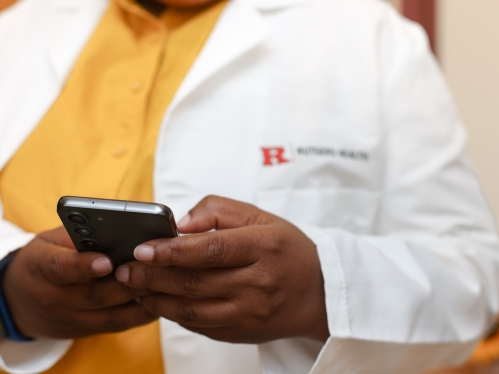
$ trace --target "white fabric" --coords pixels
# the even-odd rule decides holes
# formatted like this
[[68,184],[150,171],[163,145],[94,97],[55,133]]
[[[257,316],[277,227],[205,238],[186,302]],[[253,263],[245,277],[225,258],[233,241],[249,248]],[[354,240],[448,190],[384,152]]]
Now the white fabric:
[[72,342],[68,340],[41,339],[33,342],[20,342],[0,341],[0,369],[13,374],[30,374],[36,372],[41,372],[50,369],[58,359],[62,357],[68,350],[71,346]]
[[[169,321],[161,321],[163,354],[167,373],[317,374],[322,373],[416,373],[439,366],[463,362],[498,314],[499,257],[496,225],[465,155],[466,134],[420,27],[402,19],[390,6],[378,0],[231,0],[166,113],[158,141],[154,177],[155,200],[169,205],[179,218],[206,194],[215,194],[253,203],[294,223],[316,243],[324,276],[330,337],[326,345],[300,338],[278,340],[257,346],[233,346],[196,335]],[[10,159],[56,98],[79,53],[105,9],[106,0],[23,0],[0,16],[0,169]],[[10,367],[8,355],[14,343],[0,343],[1,368],[11,372],[38,372],[58,361],[66,350],[47,340],[44,358],[23,349]],[[5,254],[31,238],[0,220],[0,247]],[[285,163],[265,166],[262,147],[282,147]]]

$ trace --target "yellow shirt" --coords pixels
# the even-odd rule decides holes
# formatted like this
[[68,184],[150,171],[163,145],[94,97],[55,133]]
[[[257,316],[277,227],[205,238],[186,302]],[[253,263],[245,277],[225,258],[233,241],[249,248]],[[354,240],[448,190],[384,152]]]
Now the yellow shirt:
[[[96,30],[81,54],[59,97],[34,131],[0,174],[0,196],[3,202],[5,218],[27,231],[38,233],[61,225],[55,209],[59,196],[74,195],[147,201],[153,200],[152,179],[155,147],[160,124],[166,109],[182,80],[204,44],[226,3],[222,1],[201,9],[189,10],[167,9],[158,19],[130,0],[111,0],[108,8]],[[163,373],[158,322],[121,333],[100,335],[76,340],[69,353],[47,373],[55,374]]]
[[17,0],[0,0],[0,11],[1,11],[14,4]]
[[[27,231],[40,232],[61,225],[54,208],[61,195],[75,195],[152,201],[152,173],[157,135],[163,114],[186,73],[199,52],[225,5],[226,0],[207,8],[188,11],[168,9],[158,19],[128,0],[111,0],[108,10],[81,55],[60,96],[35,130],[0,174],[0,196],[4,204],[4,217]],[[47,373],[54,374],[163,373],[158,326],[158,322],[121,333],[96,336],[76,340],[68,354]],[[499,333],[478,346],[471,361],[485,362],[499,357]],[[5,9],[17,0],[0,0],[0,10]]]

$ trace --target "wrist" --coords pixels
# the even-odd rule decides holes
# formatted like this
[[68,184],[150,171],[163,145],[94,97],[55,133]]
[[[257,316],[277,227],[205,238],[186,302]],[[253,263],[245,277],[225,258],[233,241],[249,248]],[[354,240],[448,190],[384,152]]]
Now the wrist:
[[23,342],[32,341],[33,339],[27,337],[22,334],[18,329],[11,314],[7,301],[5,294],[4,285],[4,276],[7,269],[16,254],[13,251],[0,261],[0,337],[6,339],[14,341]]
[[314,308],[315,313],[313,313],[313,316],[310,320],[313,322],[309,326],[305,335],[308,338],[316,340],[325,343],[328,339],[330,337],[325,300],[323,300],[316,303],[316,308]]

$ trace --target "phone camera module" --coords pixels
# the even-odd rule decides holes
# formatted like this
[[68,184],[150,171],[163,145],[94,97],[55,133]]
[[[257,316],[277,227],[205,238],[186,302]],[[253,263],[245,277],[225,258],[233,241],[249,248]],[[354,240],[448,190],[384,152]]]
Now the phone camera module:
[[88,237],[92,236],[94,232],[93,231],[91,228],[83,226],[79,226],[75,228],[74,231],[77,235],[84,237]]
[[86,216],[79,212],[69,212],[66,216],[70,222],[77,224],[84,224],[88,222],[88,220]]
[[82,246],[83,246],[88,249],[95,250],[99,248],[100,246],[95,240],[89,239],[85,239],[80,242]]

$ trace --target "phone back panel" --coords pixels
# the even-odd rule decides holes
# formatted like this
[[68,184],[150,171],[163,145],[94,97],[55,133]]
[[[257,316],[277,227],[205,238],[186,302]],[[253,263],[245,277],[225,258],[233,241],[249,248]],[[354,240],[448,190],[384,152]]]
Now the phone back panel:
[[[58,204],[57,211],[60,218],[78,251],[82,252],[89,251],[95,251],[103,253],[110,257],[115,267],[130,261],[134,261],[133,252],[136,246],[152,239],[171,238],[178,236],[174,218],[170,209],[163,205],[157,204],[149,204],[154,209],[147,209],[147,203],[141,203],[129,202],[139,208],[145,205],[145,211],[152,211],[156,213],[119,210],[112,210],[112,204],[107,204],[106,209],[99,209],[98,204],[94,207],[84,207],[85,204],[71,204],[72,199],[85,199],[79,198],[63,197]],[[71,222],[67,215],[75,212],[84,216],[88,220],[85,224]],[[79,228],[83,228],[91,230],[91,236],[80,236],[74,230]],[[98,248],[88,248],[81,243],[88,239],[98,244]],[[104,202],[114,202],[114,200],[88,199],[97,203]],[[118,205],[117,209],[121,209]]]

